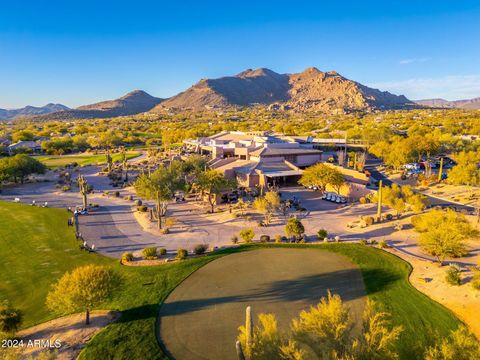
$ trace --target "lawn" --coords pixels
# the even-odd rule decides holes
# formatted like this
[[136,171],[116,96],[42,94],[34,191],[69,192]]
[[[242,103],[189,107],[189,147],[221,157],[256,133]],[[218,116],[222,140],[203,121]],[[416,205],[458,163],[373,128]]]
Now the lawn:
[[73,229],[66,226],[69,215],[65,210],[59,209],[34,207],[12,203],[0,202],[0,244],[2,251],[2,260],[0,264],[0,300],[8,299],[15,306],[21,308],[24,313],[25,320],[23,325],[27,327],[50,319],[54,317],[44,305],[49,285],[65,272],[76,266],[91,263],[102,264],[114,264],[113,260],[79,251]]
[[[77,266],[89,263],[103,264],[112,267],[122,274],[124,281],[123,289],[108,303],[101,308],[119,310],[123,312],[121,319],[103,330],[91,340],[80,356],[81,359],[140,358],[164,358],[156,338],[157,318],[161,304],[172,290],[184,279],[196,270],[216,258],[241,251],[247,251],[267,246],[302,247],[312,248],[312,251],[331,251],[345,255],[361,268],[367,296],[373,299],[391,313],[394,324],[402,324],[405,329],[401,337],[399,347],[402,359],[414,359],[422,356],[420,349],[429,344],[429,339],[443,337],[460,323],[451,312],[414,289],[408,282],[410,266],[401,259],[377,249],[355,244],[287,245],[248,245],[179,263],[152,267],[127,267],[119,265],[117,261],[100,256],[79,251],[72,229],[67,227],[68,214],[65,210],[33,207],[12,203],[0,202],[0,245],[3,250],[0,265],[0,300],[7,299],[24,311],[24,328],[55,317],[43,306],[50,284],[67,271]],[[432,332],[437,332],[439,336],[431,337]]]
[[[43,155],[35,156],[35,160],[36,159],[44,163],[47,167],[51,168],[62,167],[68,164],[75,162],[80,165],[87,165],[106,164],[106,158],[105,154],[98,154],[96,155]],[[129,159],[135,158],[141,154],[138,152],[127,152],[126,157]],[[121,161],[121,154],[115,153],[117,154],[112,154],[112,159],[114,162]]]
[[386,311],[390,312],[393,324],[402,324],[404,330],[399,341],[400,359],[423,359],[423,349],[434,340],[445,336],[461,323],[449,310],[425,296],[410,285],[408,278],[411,269],[410,265],[399,258],[381,250],[362,245],[348,244],[297,245],[293,244],[271,245],[247,245],[234,249],[230,249],[200,259],[190,260],[179,264],[141,269],[144,273],[142,284],[132,284],[132,289],[125,289],[123,294],[112,305],[121,309],[128,308],[128,303],[132,304],[133,309],[126,312],[120,321],[107,327],[92,339],[78,359],[116,358],[120,359],[135,355],[148,354],[149,359],[165,359],[152,333],[158,330],[157,317],[160,308],[157,298],[160,304],[181,280],[210,260],[236,252],[254,250],[260,247],[278,246],[310,248],[314,251],[329,251],[345,255],[361,268],[367,296],[378,303]]

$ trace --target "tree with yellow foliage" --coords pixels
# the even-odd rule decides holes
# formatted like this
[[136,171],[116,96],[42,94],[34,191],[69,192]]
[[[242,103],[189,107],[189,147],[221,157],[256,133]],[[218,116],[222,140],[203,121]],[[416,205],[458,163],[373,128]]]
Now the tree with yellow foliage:
[[90,311],[97,306],[109,299],[120,283],[120,278],[111,269],[95,265],[88,265],[79,267],[70,272],[65,273],[53,286],[47,297],[46,305],[53,311],[64,314],[79,311],[84,311],[86,316],[85,323],[88,325],[90,321]]
[[259,325],[253,327],[248,307],[246,325],[239,328],[240,333],[238,337],[237,350],[249,360],[268,359],[301,360],[317,358],[322,359],[396,359],[398,355],[395,350],[396,343],[403,329],[399,326],[392,326],[389,319],[389,314],[377,311],[375,303],[368,301],[363,318],[361,335],[353,337],[353,330],[354,324],[351,317],[349,308],[343,304],[340,296],[329,292],[317,305],[301,312],[298,318],[292,321],[290,334],[282,333],[278,330],[276,318],[273,314],[262,314],[258,316]]

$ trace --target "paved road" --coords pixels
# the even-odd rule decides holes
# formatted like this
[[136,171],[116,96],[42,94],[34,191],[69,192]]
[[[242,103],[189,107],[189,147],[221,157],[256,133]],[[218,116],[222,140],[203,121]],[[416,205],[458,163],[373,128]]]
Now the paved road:
[[[90,246],[94,244],[101,254],[119,259],[124,252],[139,252],[147,246],[165,247],[171,256],[180,248],[191,250],[196,245],[201,243],[219,247],[231,244],[231,236],[239,234],[240,230],[248,226],[253,228],[257,239],[263,234],[273,237],[284,234],[285,218],[278,217],[275,223],[267,227],[258,227],[242,220],[234,220],[226,213],[221,223],[204,214],[205,208],[196,207],[192,203],[170,204],[169,215],[180,220],[180,224],[174,227],[170,234],[164,235],[144,231],[133,215],[132,202],[122,199],[128,192],[122,188],[120,198],[102,196],[103,190],[115,190],[109,184],[108,178],[97,174],[99,168],[91,166],[81,170],[90,183],[94,185],[95,193],[89,197],[89,201],[101,205],[88,215],[80,217],[80,231]],[[424,256],[416,244],[414,231],[395,231],[393,222],[381,228],[376,227],[363,232],[347,230],[346,224],[365,216],[371,216],[375,213],[374,204],[340,208],[335,204],[321,200],[321,193],[297,187],[281,188],[282,197],[286,199],[296,197],[309,212],[297,215],[303,222],[310,240],[317,240],[315,235],[320,228],[328,229],[330,237],[339,236],[345,241],[356,241],[362,238],[391,241],[400,251],[419,257]],[[0,196],[0,200],[11,201],[16,197],[21,198],[21,202],[28,204],[35,200],[38,205],[48,200],[49,206],[63,208],[76,206],[82,203],[79,193],[58,191],[55,187],[55,182],[32,183],[5,189]],[[465,263],[474,263],[476,259],[468,258]]]
[[[459,210],[466,210],[473,213],[476,209],[474,207],[450,201],[451,200],[444,199],[427,194],[421,194],[425,195],[429,199],[429,204],[433,207],[437,206],[448,207],[452,207]],[[377,168],[378,164],[367,166],[366,167],[371,174],[372,178],[379,182],[381,179],[384,186],[391,186],[393,183],[386,175]]]

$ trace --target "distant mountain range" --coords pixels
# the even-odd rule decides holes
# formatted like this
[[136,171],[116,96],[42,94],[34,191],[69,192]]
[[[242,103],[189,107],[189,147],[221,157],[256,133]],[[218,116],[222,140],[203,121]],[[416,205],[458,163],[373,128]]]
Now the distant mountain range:
[[0,120],[7,120],[14,119],[19,117],[28,116],[40,115],[45,114],[67,110],[70,108],[61,104],[56,104],[50,103],[42,107],[27,106],[22,108],[16,109],[0,109]]
[[[162,112],[168,110],[188,110],[199,111],[218,108],[234,108],[258,105],[267,106],[271,109],[301,111],[317,111],[327,113],[409,108],[419,106],[402,95],[398,96],[393,94],[368,87],[344,77],[333,71],[324,72],[312,67],[300,73],[288,74],[280,74],[265,68],[253,70],[249,69],[233,76],[228,76],[215,79],[203,79],[188,89],[168,99],[156,98],[139,89],[117,99],[81,106],[75,109],[68,109],[62,105],[57,109],[46,109],[42,112],[24,114],[38,119],[59,120],[77,118],[103,118],[133,115],[145,112]],[[3,117],[0,109],[0,119],[11,119],[20,115],[11,115]]]
[[77,118],[107,118],[112,117],[133,115],[149,111],[162,101],[162,99],[154,97],[141,90],[135,90],[118,99],[104,101],[88,105],[84,105],[74,109],[70,109],[63,111],[53,112],[46,115],[38,116],[37,118],[52,120],[59,120]]
[[381,109],[403,108],[416,105],[404,96],[396,95],[367,87],[351,80],[347,79],[335,72],[323,72],[315,68],[308,68],[301,73],[287,74],[279,74],[269,69],[262,68],[254,70],[249,69],[234,76],[223,77],[216,79],[203,79],[185,91],[160,103],[153,111],[157,111],[167,108],[201,110],[208,108],[221,108],[233,106],[269,105],[274,108],[301,111],[309,110],[326,112],[337,111],[351,111]]
[[450,101],[440,98],[434,99],[416,100],[415,103],[424,106],[436,108],[450,108],[473,109],[480,109],[480,97],[462,100]]

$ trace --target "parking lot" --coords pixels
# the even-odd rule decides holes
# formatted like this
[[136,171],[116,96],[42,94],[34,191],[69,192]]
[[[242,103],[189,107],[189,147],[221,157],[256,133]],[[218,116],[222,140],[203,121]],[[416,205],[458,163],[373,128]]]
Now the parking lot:
[[281,193],[283,199],[287,200],[288,199],[293,200],[294,198],[300,202],[300,205],[310,211],[331,210],[336,209],[342,205],[328,201],[322,199],[322,191],[317,191],[311,190],[300,186],[293,187],[280,188],[279,192]]

